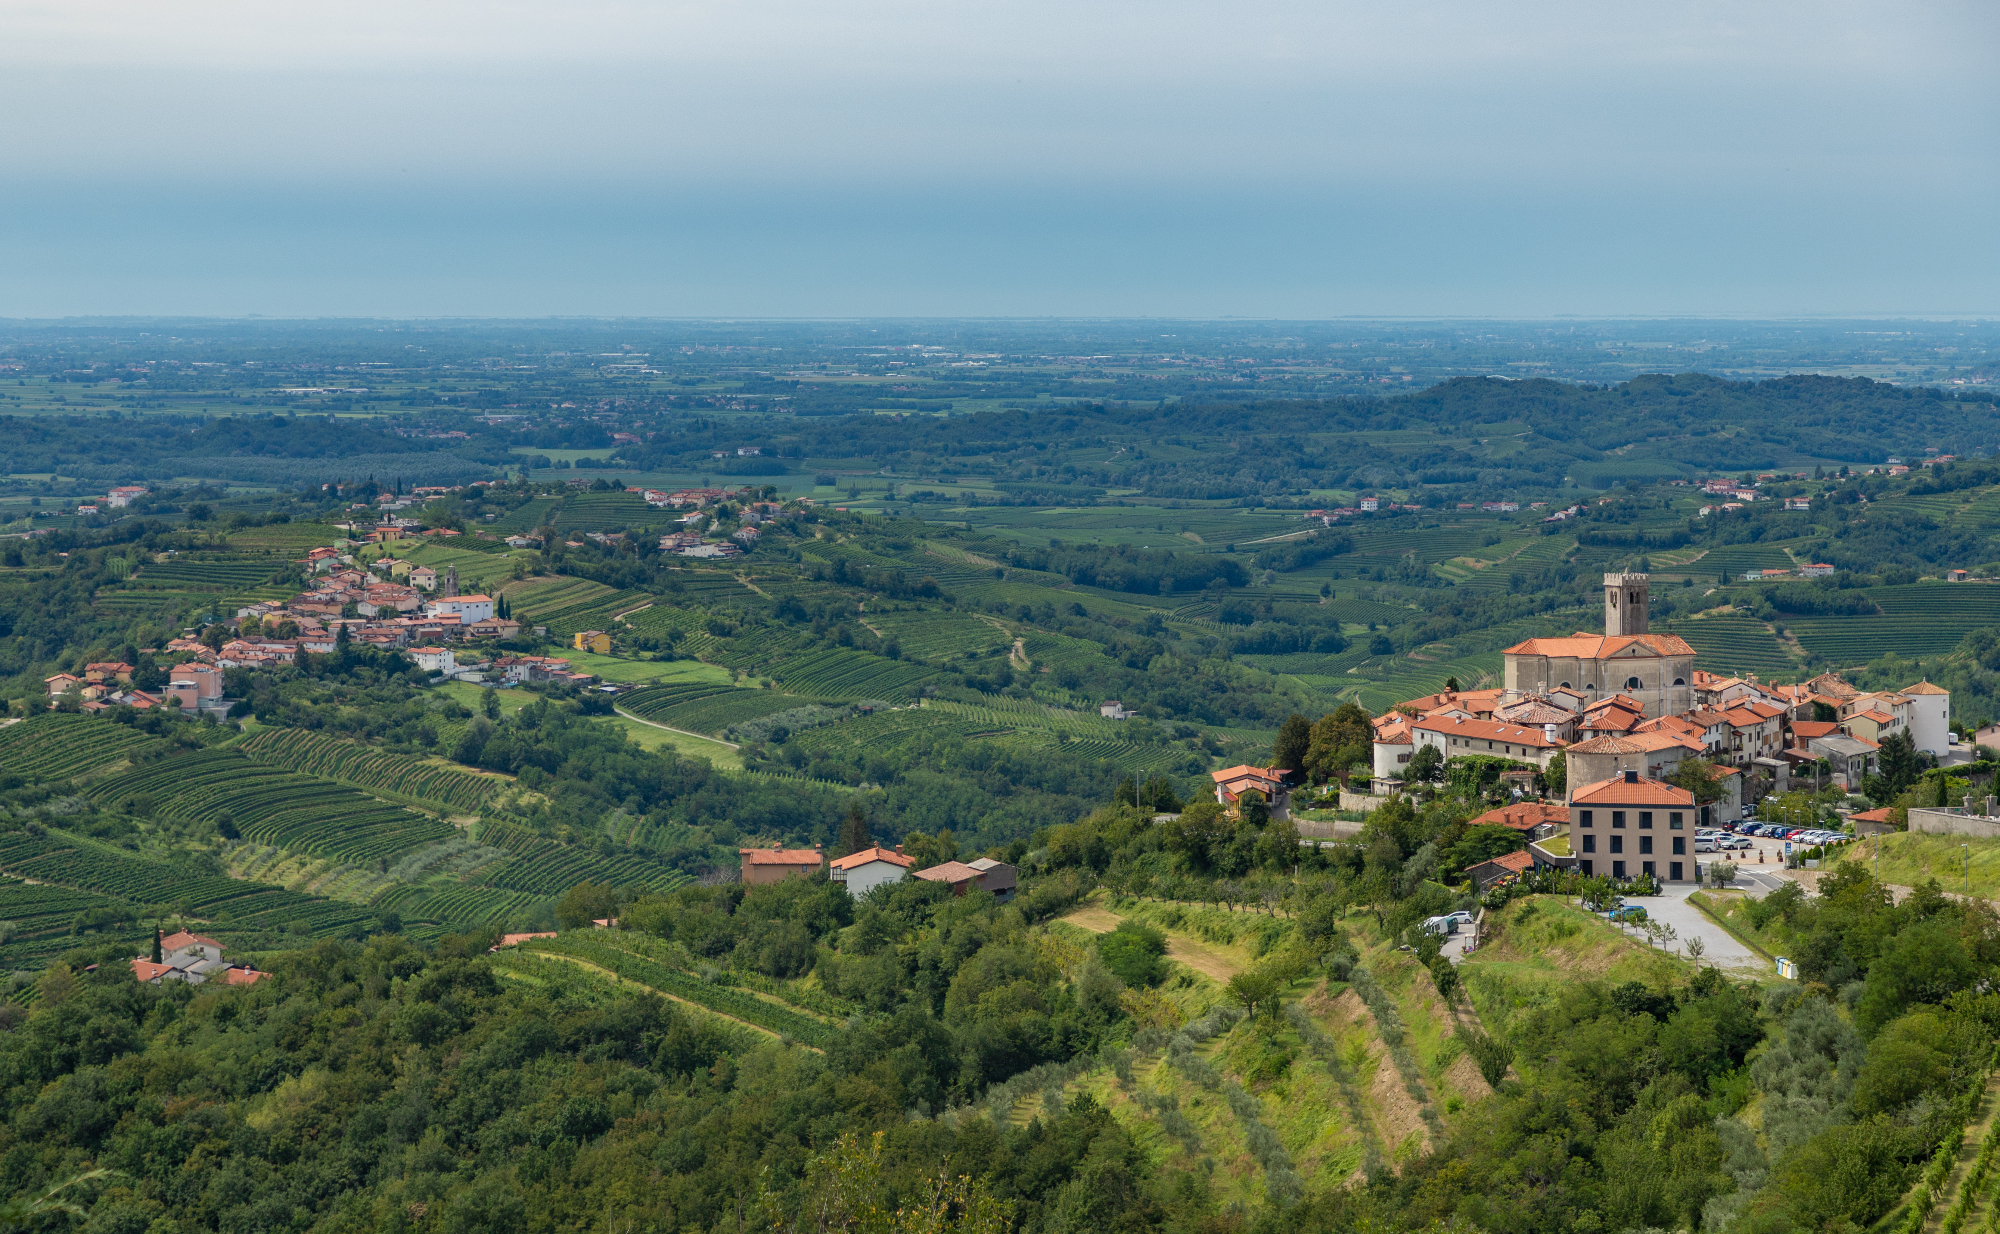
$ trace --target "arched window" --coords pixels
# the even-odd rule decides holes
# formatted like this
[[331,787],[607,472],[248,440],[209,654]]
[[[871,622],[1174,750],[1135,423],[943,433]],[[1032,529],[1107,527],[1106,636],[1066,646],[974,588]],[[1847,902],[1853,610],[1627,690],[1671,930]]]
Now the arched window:
[[1625,684],[1625,688],[1631,690],[1641,689],[1641,682],[1639,678],[1635,676],[1629,678]]
[[1565,681],[1560,683],[1560,688],[1567,690],[1572,688],[1570,682]]
[[1684,679],[1676,677],[1673,682],[1673,685],[1678,687],[1686,685]]

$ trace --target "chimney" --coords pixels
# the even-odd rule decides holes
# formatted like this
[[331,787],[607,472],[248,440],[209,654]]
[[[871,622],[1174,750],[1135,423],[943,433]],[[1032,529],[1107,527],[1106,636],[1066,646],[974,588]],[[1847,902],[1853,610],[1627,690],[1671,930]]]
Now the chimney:
[[1627,769],[1623,774],[1625,784],[1637,784],[1639,780],[1639,774],[1637,770]]
[[899,843],[895,847],[895,851],[898,856],[903,855],[903,845]]
[[819,852],[823,850],[823,845],[819,843],[815,843],[814,848],[815,852]]

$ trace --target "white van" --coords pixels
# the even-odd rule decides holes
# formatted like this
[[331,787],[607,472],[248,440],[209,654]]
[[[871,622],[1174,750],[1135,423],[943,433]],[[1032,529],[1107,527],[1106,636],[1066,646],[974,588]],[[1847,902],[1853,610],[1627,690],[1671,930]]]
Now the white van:
[[1718,851],[1716,838],[1712,836],[1696,836],[1694,847],[1695,853],[1713,853]]

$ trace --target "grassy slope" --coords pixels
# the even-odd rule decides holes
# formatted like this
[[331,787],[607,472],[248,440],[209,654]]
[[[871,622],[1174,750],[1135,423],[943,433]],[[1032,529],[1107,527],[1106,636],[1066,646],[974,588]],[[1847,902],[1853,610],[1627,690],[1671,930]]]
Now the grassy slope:
[[1597,916],[1565,904],[1562,897],[1540,896],[1518,901],[1486,917],[1486,942],[1460,965],[1462,980],[1488,1031],[1502,1035],[1515,1018],[1552,1000],[1561,988],[1583,978],[1613,982],[1638,981],[1649,984],[1686,975],[1687,964],[1665,953],[1639,944]]
[[1979,898],[2000,898],[2000,839],[1975,839],[1919,833],[1895,833],[1857,841],[1838,849],[1837,861],[1857,861],[1887,884],[1913,887],[1935,878],[1946,892],[1961,893],[1968,891],[1967,862],[1970,858],[1969,893]]
[[[1355,1126],[1333,1075],[1307,1052],[1288,1023],[1272,1031],[1245,1022],[1205,1044],[1199,1051],[1213,1066],[1259,1099],[1262,1121],[1279,1136],[1310,1191],[1337,1187],[1357,1175],[1370,1140],[1385,1160],[1424,1150],[1429,1132],[1366,1006],[1347,986],[1314,978],[1295,984],[1285,1001],[1298,1001],[1336,1042],[1361,1091],[1366,1126]],[[1155,1055],[1135,1059],[1134,1075],[1146,1089],[1179,1097],[1183,1113],[1200,1133],[1202,1153],[1193,1155],[1102,1068],[1069,1086],[1089,1092],[1127,1124],[1157,1164],[1170,1169],[1207,1170],[1222,1203],[1239,1202],[1254,1209],[1266,1203],[1264,1172],[1248,1151],[1243,1130],[1220,1093],[1205,1092]],[[1163,988],[1182,1013],[1191,1017],[1227,997],[1210,972],[1246,969],[1290,928],[1288,922],[1258,913],[1218,911],[1151,901],[1109,901],[1099,897],[1052,926],[1070,938],[1107,931],[1122,918],[1138,919],[1166,932],[1177,975]],[[1409,957],[1379,946],[1365,957],[1396,1003],[1419,1067],[1427,1100],[1434,1110],[1453,1112],[1491,1092],[1453,1037],[1456,1027],[1428,975]]]

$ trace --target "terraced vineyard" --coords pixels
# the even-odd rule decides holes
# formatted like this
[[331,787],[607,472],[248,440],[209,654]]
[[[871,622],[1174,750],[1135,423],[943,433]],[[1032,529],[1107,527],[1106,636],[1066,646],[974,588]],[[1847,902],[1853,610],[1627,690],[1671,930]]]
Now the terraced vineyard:
[[664,638],[677,631],[682,636],[675,646],[680,653],[707,660],[719,654],[721,642],[705,628],[706,615],[697,610],[676,606],[659,600],[650,606],[632,613],[624,618],[624,623],[636,631]]
[[206,590],[229,593],[272,583],[282,568],[268,559],[253,561],[231,560],[189,560],[177,559],[161,563],[147,563],[139,568],[139,583],[148,587],[158,585],[181,590]]
[[1694,562],[1677,571],[1698,579],[1738,581],[1750,569],[1769,569],[1790,570],[1795,568],[1795,564],[1779,545],[1769,543],[1724,545],[1710,550]]
[[1883,611],[1883,615],[1843,617],[1802,617],[1788,621],[1788,627],[1806,650],[1839,666],[1866,663],[1891,652],[1907,658],[1930,658],[1947,654],[1971,631],[2000,624],[2000,587],[1986,584],[1951,584],[1937,582],[1869,589],[1868,594]]
[[537,497],[492,523],[488,528],[503,535],[527,533],[547,524],[550,514],[560,505],[560,500],[552,497]]
[[620,931],[567,932],[557,939],[538,939],[524,945],[531,952],[573,957],[608,970],[623,978],[816,1047],[831,1041],[834,1030],[823,1021],[730,986],[705,981],[666,961],[637,951],[644,943],[626,939]]
[[374,920],[374,910],[293,892],[282,888],[217,876],[190,876],[173,866],[106,852],[52,831],[38,837],[19,835],[0,836],[0,869],[18,876],[118,897],[142,906],[161,906],[237,927],[276,930],[298,927],[310,936],[362,934]]
[[[735,724],[828,700],[766,690],[737,689],[725,686],[702,688],[702,693],[653,697],[653,690],[639,691],[620,700],[620,706],[635,715],[670,727],[716,735]],[[672,690],[671,686],[656,689]]]
[[556,896],[583,881],[664,891],[691,881],[690,876],[652,860],[630,855],[604,856],[591,849],[557,843],[514,826],[487,822],[477,830],[480,842],[506,850],[512,858],[481,869],[475,874],[482,886],[529,893],[538,897]]
[[60,886],[38,885],[8,879],[0,880],[0,919],[12,923],[11,935],[0,946],[0,966],[16,970],[44,965],[80,943],[103,941],[101,936],[85,940],[72,933],[72,923],[80,913],[109,909],[118,913],[133,911],[135,919],[114,933],[138,943],[151,935],[150,924],[140,924],[130,903],[97,893]]
[[1766,680],[1783,679],[1797,668],[1796,662],[1764,624],[1742,614],[1717,614],[1698,619],[1660,623],[1659,632],[1675,634],[1686,640],[1696,651],[1696,666],[1707,671],[1734,676],[1755,673]]
[[967,651],[981,652],[1011,644],[1013,636],[993,623],[968,614],[947,612],[911,611],[863,616],[864,620],[897,642],[905,659],[932,660],[955,658]]
[[1012,731],[1012,726],[991,724],[928,709],[907,708],[876,713],[813,729],[792,736],[789,742],[809,754],[843,755],[865,750],[889,748],[913,735],[921,734],[944,738],[1000,735]]
[[367,789],[418,800],[456,812],[477,813],[510,784],[508,780],[482,776],[445,765],[381,751],[360,744],[300,729],[267,729],[239,742],[236,748],[257,761]]
[[317,523],[294,522],[239,529],[228,533],[227,540],[233,549],[271,553],[302,555],[311,548],[330,545],[334,539],[348,534],[344,530]]
[[129,751],[154,739],[136,728],[81,714],[45,712],[0,729],[0,769],[34,781],[64,780],[119,763]]
[[639,494],[619,492],[579,492],[565,497],[552,523],[558,532],[593,531],[663,525],[675,517],[667,511],[652,508]]
[[96,801],[111,803],[139,793],[153,797],[162,813],[181,821],[215,823],[228,816],[245,839],[294,851],[360,862],[394,856],[458,834],[454,827],[434,817],[385,803],[327,780],[274,767],[228,749],[212,749],[171,757],[87,784],[85,792]]
[[831,698],[845,697],[876,698],[899,701],[915,698],[921,686],[938,675],[931,668],[843,648],[812,652],[789,659],[775,673],[787,688],[802,694]]
[[378,910],[394,910],[407,921],[426,921],[438,924],[499,925],[521,917],[548,898],[537,894],[464,886],[446,881],[424,884],[406,884],[393,887],[378,897],[371,906]]

